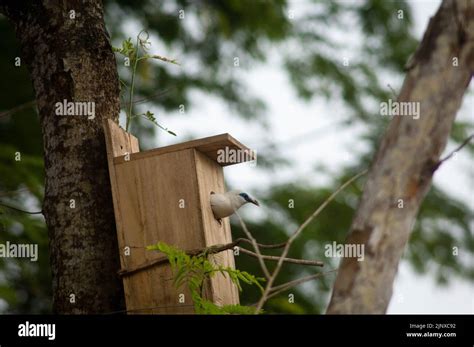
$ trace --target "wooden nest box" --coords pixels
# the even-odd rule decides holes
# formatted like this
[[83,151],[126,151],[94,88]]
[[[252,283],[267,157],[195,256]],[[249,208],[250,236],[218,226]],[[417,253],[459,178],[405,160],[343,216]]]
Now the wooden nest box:
[[[218,244],[224,244],[232,241],[229,219],[224,219],[221,226],[214,218],[210,205],[210,192],[225,192],[223,166],[254,159],[240,155],[232,162],[218,162],[219,150],[231,149],[250,152],[247,148],[228,134],[224,134],[140,152],[137,138],[126,132],[111,120],[107,119],[104,123],[108,162],[112,191],[115,216],[127,311],[131,313],[157,313],[161,314],[194,312],[193,303],[186,287],[176,288],[173,282],[173,276],[169,263],[163,262],[143,268],[144,264],[152,264],[164,256],[157,252],[146,250],[146,247],[161,241],[184,250],[198,249]],[[205,297],[219,305],[239,303],[238,290],[228,277],[217,273],[206,285]],[[220,265],[234,267],[233,250],[228,250],[212,256]]]

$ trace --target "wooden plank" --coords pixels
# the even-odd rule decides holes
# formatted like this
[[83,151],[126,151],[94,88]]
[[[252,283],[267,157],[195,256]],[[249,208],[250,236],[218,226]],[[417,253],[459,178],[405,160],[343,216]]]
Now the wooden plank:
[[[127,211],[127,215],[123,225],[126,231],[124,243],[143,248],[161,241],[178,247],[182,249],[192,249],[204,247],[205,243],[202,219],[199,206],[199,194],[194,165],[193,150],[187,149],[127,162],[122,165],[116,165],[117,180],[121,183],[118,188],[119,197],[122,211]],[[158,306],[153,313],[194,313],[190,293],[184,288],[175,288],[169,264],[165,263],[143,271],[138,274],[147,273],[148,280],[137,293],[132,294],[136,297],[127,302],[127,309],[133,310]],[[127,257],[127,267],[137,266],[148,260],[155,259],[161,255],[157,252],[146,251],[142,253],[135,252],[133,256]],[[179,294],[185,294],[185,303],[179,303]],[[137,274],[127,277],[136,282]]]
[[106,142],[106,146],[108,157],[116,157],[123,156],[128,153],[135,153],[139,152],[139,146],[138,139],[129,133],[128,133],[117,124],[110,119],[104,119],[103,123],[105,134]]
[[[121,236],[120,248],[130,247],[130,254],[127,256],[122,254],[123,262],[121,267],[126,269],[141,264],[147,260],[147,252],[145,249],[145,236],[142,227],[144,219],[142,201],[143,192],[136,187],[135,167],[130,166],[119,169],[115,168],[117,181],[120,183],[117,188],[116,194],[122,216],[120,232]],[[141,272],[131,277],[124,278],[124,282],[127,310],[141,310],[132,312],[139,313],[153,313],[153,310],[145,310],[143,309],[154,306],[149,299],[151,298],[151,282],[147,272]]]
[[[121,267],[126,269],[129,262],[125,250],[126,243],[124,236],[125,235],[123,210],[120,199],[119,190],[119,180],[117,180],[115,168],[113,161],[113,157],[139,152],[139,146],[137,138],[125,131],[117,124],[110,119],[104,119],[103,124],[105,137],[110,180],[111,184],[117,233]],[[139,293],[140,287],[148,287],[147,278],[144,274],[139,274],[135,279],[125,278],[123,282],[126,302],[128,307],[135,299],[134,293]],[[131,254],[140,253],[140,249],[130,248]]]
[[132,161],[149,157],[191,148],[195,148],[207,156],[214,161],[218,162],[218,150],[224,150],[227,148],[231,151],[237,151],[238,154],[235,156],[235,160],[228,162],[220,162],[220,166],[226,166],[253,160],[255,159],[255,153],[230,135],[226,133],[205,138],[185,142],[140,152],[130,155],[130,159],[123,156],[117,156],[113,159],[115,164],[122,164],[128,161]]
[[[200,202],[205,242],[206,246],[229,243],[232,242],[230,223],[228,218],[222,220],[221,226],[214,217],[212,211],[210,204],[210,192],[222,193],[225,192],[223,169],[221,166],[199,151],[194,150],[195,159]],[[235,304],[239,304],[239,298],[238,289],[231,281],[228,277],[224,277],[222,274],[218,274],[211,279],[212,301],[218,305]],[[235,268],[234,257],[231,249],[212,256],[214,261],[218,264],[227,267]]]

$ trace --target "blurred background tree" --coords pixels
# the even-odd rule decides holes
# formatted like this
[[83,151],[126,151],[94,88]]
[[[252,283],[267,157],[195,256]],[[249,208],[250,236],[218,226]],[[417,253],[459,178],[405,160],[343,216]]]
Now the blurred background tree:
[[[107,27],[115,47],[128,37],[133,37],[144,27],[154,40],[153,51],[166,56],[175,51],[181,67],[151,62],[140,64],[135,100],[146,100],[133,104],[137,111],[153,106],[160,113],[177,111],[182,104],[188,109],[197,106],[192,92],[199,91],[214,96],[225,102],[231,112],[244,121],[266,128],[271,120],[265,114],[266,104],[249,91],[241,74],[230,68],[236,56],[247,66],[268,62],[270,58],[277,56],[278,62],[288,75],[291,86],[303,100],[321,99],[342,102],[347,109],[341,127],[362,127],[361,141],[365,143],[367,150],[349,166],[335,175],[322,166],[317,169],[334,177],[328,185],[316,186],[300,179],[293,181],[265,186],[257,194],[271,209],[269,215],[249,222],[249,228],[261,243],[277,243],[303,221],[338,185],[352,174],[368,166],[378,140],[388,122],[387,118],[377,117],[379,102],[395,97],[382,76],[393,75],[402,81],[404,65],[418,44],[413,35],[412,8],[403,1],[364,0],[359,2],[301,1],[304,15],[295,18],[289,1],[214,1],[204,2],[135,0],[109,0],[105,1]],[[446,283],[454,276],[474,281],[474,238],[470,230],[474,214],[464,202],[434,186],[422,206],[405,258],[419,273],[431,272],[439,283]],[[50,312],[51,287],[47,235],[42,215],[31,215],[0,207],[0,243],[39,243],[40,255],[37,263],[11,258],[0,258],[0,312],[33,313]],[[0,202],[31,211],[41,211],[43,184],[42,144],[39,124],[34,105],[28,104],[17,112],[0,112]],[[289,257],[324,259],[327,269],[335,267],[338,262],[324,257],[324,244],[331,241],[344,242],[362,187],[359,182],[339,196],[294,244]],[[33,92],[26,67],[15,67],[15,58],[20,56],[13,30],[5,18],[0,16],[0,72],[2,76],[0,110],[9,110],[33,100]],[[291,290],[298,298],[297,304],[289,304],[285,293],[270,300],[265,308],[267,312],[300,313],[323,313],[334,278],[330,275]],[[265,138],[265,146],[259,153],[258,169],[271,173],[291,165],[291,159],[281,156],[273,139]],[[131,132],[138,136],[144,149],[157,146],[157,136],[169,136],[146,121],[138,119],[132,123]],[[452,143],[460,143],[474,129],[471,122],[462,121],[455,124],[451,137]],[[286,264],[277,282],[288,281],[309,273],[311,269]],[[236,267],[260,275],[257,262],[251,258],[239,255]],[[245,287],[241,299],[244,304],[256,302],[258,293]],[[126,82],[129,74],[121,56],[117,56],[117,65],[122,79]],[[343,46],[337,38],[343,35],[358,38],[351,47]],[[451,248],[456,245],[464,246],[464,257],[453,257]],[[243,236],[237,223],[233,227],[234,237]],[[22,152],[21,166],[15,159],[15,152]],[[474,147],[471,143],[466,149],[472,157]],[[190,119],[190,129],[206,124],[196,124]],[[290,198],[296,202],[294,208],[287,206]],[[345,65],[342,57],[347,57],[351,69]],[[170,129],[179,134],[181,129]]]

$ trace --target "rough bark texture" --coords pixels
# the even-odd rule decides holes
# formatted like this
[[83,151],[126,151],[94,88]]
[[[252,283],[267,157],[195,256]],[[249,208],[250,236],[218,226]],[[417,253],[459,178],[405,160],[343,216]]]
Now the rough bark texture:
[[[43,135],[45,164],[45,196],[43,207],[50,239],[50,253],[53,277],[53,310],[57,313],[94,313],[114,311],[123,308],[123,291],[121,281],[115,276],[119,266],[118,252],[102,122],[103,117],[115,119],[119,113],[119,88],[117,70],[105,26],[101,1],[16,1],[2,1],[0,9],[13,23],[22,48],[22,61],[28,65],[36,95]],[[64,101],[95,102],[95,119],[89,119],[85,116],[61,116],[55,114],[55,103]],[[70,207],[71,198],[75,200],[75,208]],[[70,302],[71,294],[75,294],[75,303]]]
[[[474,0],[445,0],[430,22],[421,44],[414,56],[399,96],[398,101],[420,101],[420,120],[407,116],[397,116],[392,120],[375,157],[365,186],[362,198],[346,242],[365,244],[365,260],[360,262],[353,258],[345,258],[341,263],[327,314],[348,313],[385,313],[392,294],[392,287],[400,259],[406,245],[420,205],[430,186],[433,173],[448,139],[451,127],[462,101],[463,95],[471,79],[474,68]],[[459,66],[453,66],[453,57],[459,57]],[[398,209],[398,199],[403,199],[404,207]]]

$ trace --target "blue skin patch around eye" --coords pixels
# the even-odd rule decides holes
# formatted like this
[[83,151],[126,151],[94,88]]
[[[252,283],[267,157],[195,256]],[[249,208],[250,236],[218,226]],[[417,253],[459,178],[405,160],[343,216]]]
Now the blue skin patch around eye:
[[240,193],[239,195],[243,197],[245,200],[250,202],[250,200],[248,194],[244,193]]

